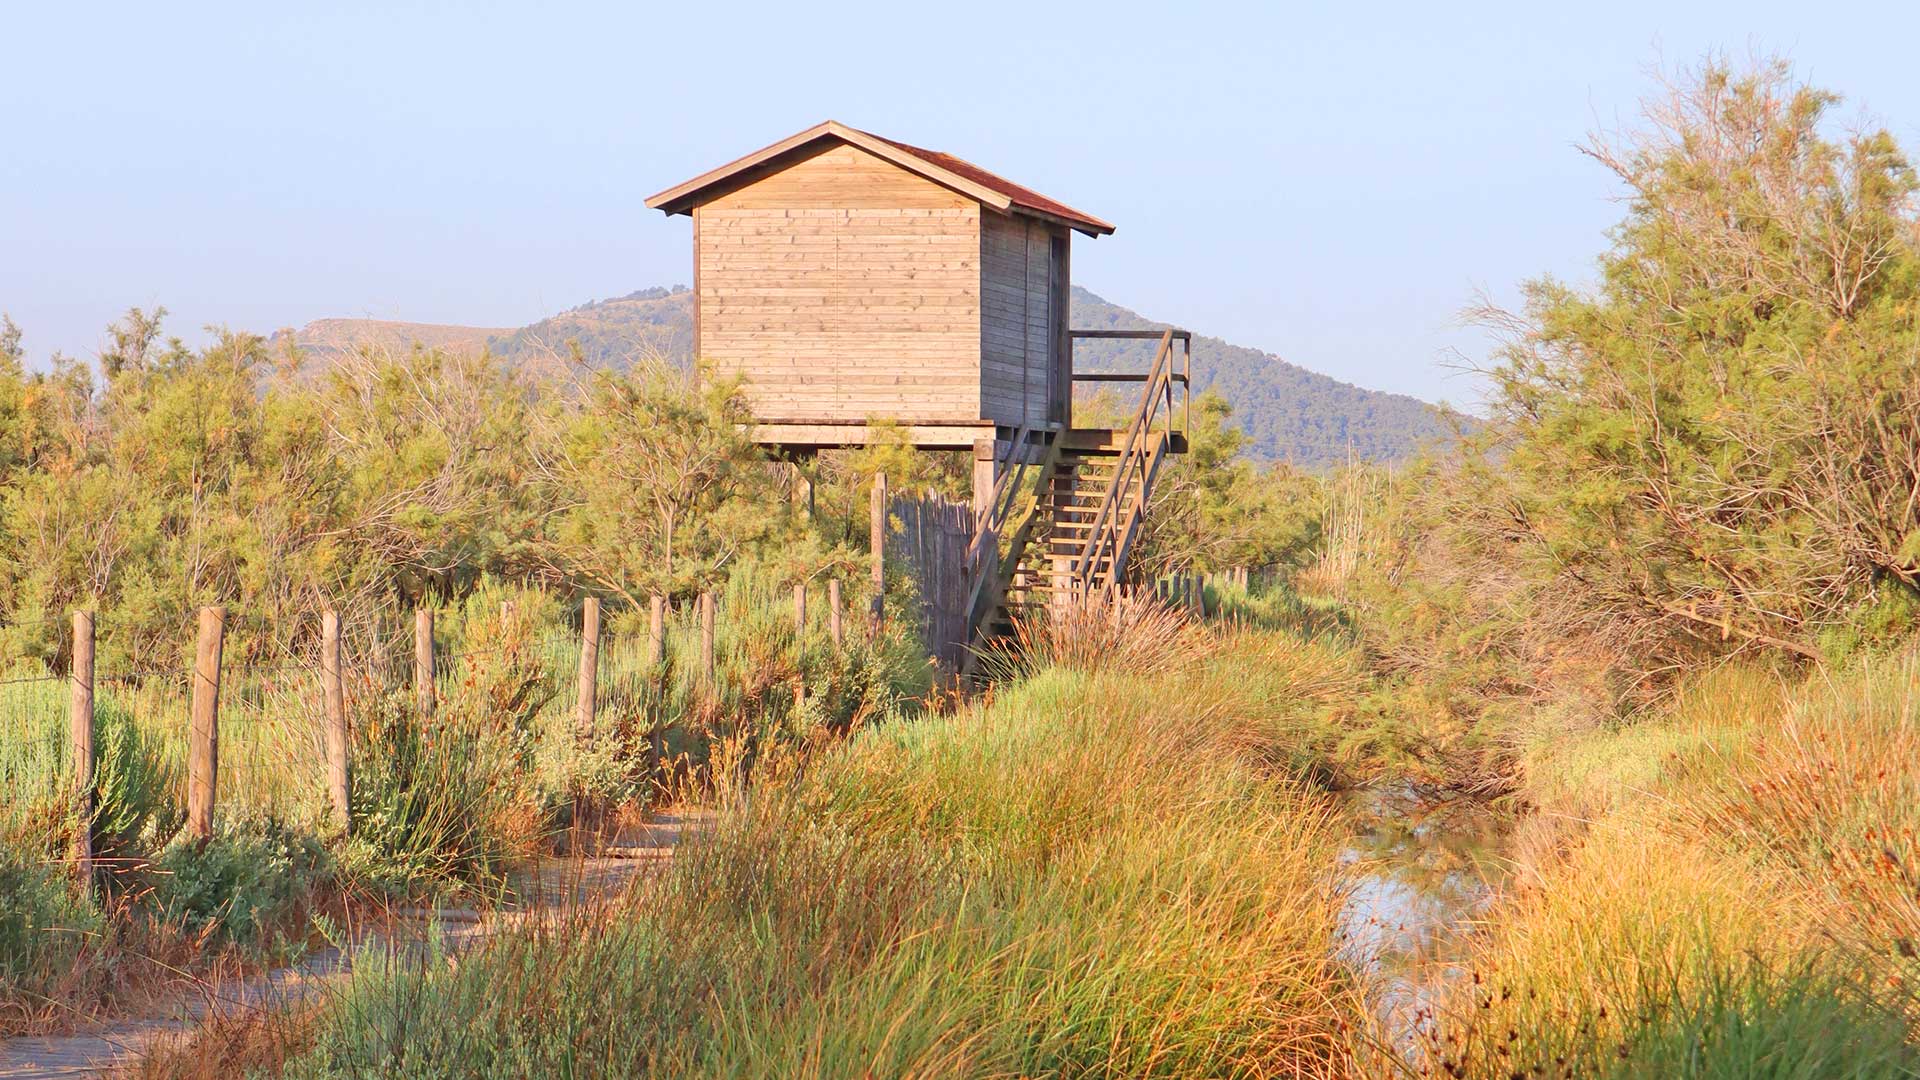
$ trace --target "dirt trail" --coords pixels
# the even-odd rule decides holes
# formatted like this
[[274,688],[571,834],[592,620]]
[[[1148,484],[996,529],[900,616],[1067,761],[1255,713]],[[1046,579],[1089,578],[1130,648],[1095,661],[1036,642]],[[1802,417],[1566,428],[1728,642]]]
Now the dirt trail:
[[[69,1035],[18,1038],[0,1042],[0,1080],[35,1080],[99,1075],[132,1062],[162,1039],[187,1034],[212,1015],[251,1010],[287,1008],[313,998],[350,973],[353,949],[325,948],[287,967],[217,985],[193,984],[165,1007],[139,1017],[122,1017]],[[704,811],[683,809],[656,815],[618,838],[608,857],[542,860],[520,884],[529,901],[522,906],[484,913],[468,909],[447,908],[407,913],[388,940],[420,942],[437,926],[446,951],[455,955],[524,920],[529,912],[613,895],[637,878],[669,863],[673,847],[688,830],[700,828],[709,817]]]

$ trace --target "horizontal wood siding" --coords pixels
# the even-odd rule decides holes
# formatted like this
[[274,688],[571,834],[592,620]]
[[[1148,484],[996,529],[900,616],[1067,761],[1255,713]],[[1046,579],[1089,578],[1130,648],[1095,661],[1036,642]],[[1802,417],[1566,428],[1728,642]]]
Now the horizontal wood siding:
[[1048,370],[1052,360],[1054,335],[1049,284],[1049,249],[1051,230],[1046,224],[1027,218],[987,214],[982,221],[981,395],[984,414],[1002,424],[1043,423],[1047,421]]
[[980,205],[850,145],[842,144],[695,208],[701,356],[720,371],[742,374],[757,419],[769,422],[862,421],[877,416],[913,422],[970,420],[980,417]]

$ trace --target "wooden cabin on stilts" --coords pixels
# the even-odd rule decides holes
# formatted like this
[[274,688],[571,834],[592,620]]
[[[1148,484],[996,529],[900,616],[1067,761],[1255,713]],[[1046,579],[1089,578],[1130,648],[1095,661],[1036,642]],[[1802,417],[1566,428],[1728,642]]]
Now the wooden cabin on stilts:
[[[695,355],[717,372],[742,377],[759,441],[793,455],[868,444],[883,420],[920,448],[972,453],[974,534],[965,556],[967,624],[975,643],[1007,632],[1021,608],[1113,596],[1127,581],[1128,554],[1143,522],[1156,477],[1167,455],[1185,452],[1191,339],[1185,331],[1085,331],[1068,325],[1071,237],[1111,235],[1114,226],[959,159],[828,121],[659,193],[647,206],[693,219]],[[1123,427],[1081,428],[1073,423],[1073,385],[1093,381],[1138,383],[1137,406]],[[1074,370],[1074,340],[1121,337],[1156,339],[1154,360],[1146,372],[1092,374]]]

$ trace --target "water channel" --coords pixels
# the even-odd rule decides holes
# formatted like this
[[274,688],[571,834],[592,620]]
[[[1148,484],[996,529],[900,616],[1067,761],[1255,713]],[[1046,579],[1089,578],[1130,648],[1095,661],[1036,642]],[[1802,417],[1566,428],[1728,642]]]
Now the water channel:
[[1345,796],[1343,811],[1352,831],[1341,858],[1352,869],[1354,882],[1342,912],[1341,925],[1344,958],[1374,986],[1373,1005],[1402,1060],[1416,1063],[1435,1008],[1449,982],[1468,974],[1461,960],[1464,937],[1492,900],[1506,872],[1505,854],[1513,817],[1478,798],[1399,785],[1360,789]]

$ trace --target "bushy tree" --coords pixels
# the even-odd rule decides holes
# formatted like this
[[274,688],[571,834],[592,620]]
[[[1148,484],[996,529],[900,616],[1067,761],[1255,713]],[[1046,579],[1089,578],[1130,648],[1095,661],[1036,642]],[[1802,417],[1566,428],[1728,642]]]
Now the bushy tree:
[[1188,453],[1168,459],[1162,467],[1136,553],[1138,566],[1149,577],[1176,569],[1293,566],[1306,556],[1320,535],[1318,486],[1312,478],[1284,464],[1257,465],[1246,458],[1248,435],[1232,422],[1233,407],[1224,397],[1210,391],[1196,396],[1191,405]]
[[1649,107],[1644,130],[1588,150],[1627,186],[1629,208],[1590,292],[1545,279],[1530,286],[1525,313],[1500,322],[1511,338],[1494,369],[1508,461],[1502,498],[1539,569],[1613,619],[1638,623],[1654,642],[1764,646],[1810,656],[1907,625],[1920,594],[1920,224],[1915,213],[1916,171],[1886,131],[1832,131],[1833,94],[1795,83],[1781,63],[1743,74],[1712,62]]

